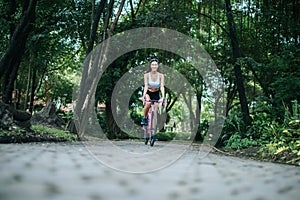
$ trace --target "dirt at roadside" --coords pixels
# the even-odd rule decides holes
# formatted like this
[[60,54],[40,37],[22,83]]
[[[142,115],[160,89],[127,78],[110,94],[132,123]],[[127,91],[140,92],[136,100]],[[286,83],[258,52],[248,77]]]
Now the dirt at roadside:
[[223,154],[228,155],[257,160],[261,161],[278,163],[285,164],[300,166],[300,157],[294,154],[293,152],[285,151],[275,155],[276,154],[269,153],[261,150],[261,147],[256,146],[258,147],[250,147],[248,148],[235,150],[225,149],[224,148],[220,149],[215,148],[214,152]]

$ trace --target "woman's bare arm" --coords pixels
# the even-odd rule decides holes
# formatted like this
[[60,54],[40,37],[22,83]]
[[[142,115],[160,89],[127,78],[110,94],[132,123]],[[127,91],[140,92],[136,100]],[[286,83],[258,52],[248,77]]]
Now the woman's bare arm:
[[147,74],[148,73],[144,74],[144,86],[143,97],[142,95],[143,101],[148,90],[148,78]]
[[164,81],[164,76],[165,75],[161,74],[161,83],[160,88],[162,96],[162,98],[165,98],[165,94]]

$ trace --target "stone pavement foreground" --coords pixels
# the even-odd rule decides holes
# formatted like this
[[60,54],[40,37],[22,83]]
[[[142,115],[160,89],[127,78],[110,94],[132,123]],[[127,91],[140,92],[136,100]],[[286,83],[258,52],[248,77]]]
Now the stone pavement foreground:
[[[113,158],[113,154],[107,154],[103,148],[106,144],[99,143],[99,149],[92,149],[93,155],[82,143],[38,143],[34,144],[0,144],[1,155],[0,160],[0,200],[60,200],[130,200],[169,200],[212,200],[216,199],[235,200],[274,200],[278,199],[287,200],[295,200],[300,198],[300,167],[255,161],[210,153],[205,156],[199,156],[199,152],[194,149],[188,149],[178,160],[166,167],[153,172],[136,174],[123,172],[108,167],[95,158],[94,152],[98,151],[98,158],[105,154]],[[159,141],[152,149],[141,142],[120,141],[115,143],[120,147],[126,147],[128,151],[151,151],[155,148],[162,148],[165,144]],[[158,157],[149,158],[149,162],[155,162],[165,158]],[[132,169],[136,167],[135,163],[130,162]]]

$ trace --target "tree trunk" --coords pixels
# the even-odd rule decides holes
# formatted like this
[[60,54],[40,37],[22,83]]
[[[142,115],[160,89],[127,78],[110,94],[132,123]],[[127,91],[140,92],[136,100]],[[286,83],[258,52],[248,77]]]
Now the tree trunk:
[[[128,138],[128,135],[121,130],[118,126],[113,117],[111,106],[111,98],[108,98],[107,102],[106,100],[106,116],[107,124],[109,129],[108,138],[111,139],[115,138],[124,139]],[[119,7],[118,11],[113,22],[108,31],[108,37],[111,37],[116,26],[122,10],[124,6],[125,0],[122,0]],[[110,18],[112,11],[114,0],[110,0],[108,14],[107,12],[106,21],[104,27],[104,31],[108,28],[108,24],[109,20],[108,19]],[[111,94],[108,96],[111,97],[112,91]]]
[[10,103],[12,97],[12,93],[15,80],[16,80],[21,59],[25,51],[26,44],[27,40],[29,34],[32,29],[32,25],[35,19],[35,11],[37,0],[31,0],[30,2],[25,0],[24,4],[22,17],[19,24],[18,24],[13,33],[9,46],[1,58],[0,63],[0,78],[5,75],[4,79],[5,85],[3,85],[4,91],[3,97],[2,101],[6,103]]
[[248,104],[245,92],[243,75],[242,74],[241,66],[237,63],[238,58],[242,57],[241,56],[241,50],[239,47],[238,39],[237,38],[235,26],[233,17],[232,13],[230,0],[226,0],[227,22],[228,20],[229,29],[229,33],[231,41],[233,54],[234,67],[234,71],[236,80],[237,88],[239,94],[239,98],[242,112],[243,116],[243,120],[246,125],[250,125],[251,123],[251,117],[250,119]]
[[122,11],[125,3],[125,0],[122,0],[119,7],[118,11],[112,24],[109,30],[109,36],[110,38],[113,34],[113,32],[116,26]]
[[33,112],[33,108],[34,100],[35,92],[37,85],[36,77],[37,73],[37,71],[34,66],[32,73],[32,82],[31,86],[30,101],[29,112],[31,113]]
[[65,123],[61,117],[59,117],[56,113],[56,107],[54,103],[50,101],[48,101],[45,107],[41,110],[33,115],[30,120],[32,125],[43,125],[52,127],[60,129],[63,129]]
[[[297,24],[297,21],[299,24],[299,4],[298,0],[293,0],[292,3],[292,11],[293,9],[292,15],[293,23]],[[297,39],[299,36],[299,29],[297,28],[298,29],[294,29],[296,30],[292,32],[292,36],[295,42],[296,45],[297,43]]]
[[[143,4],[145,0],[139,0],[135,13],[135,16],[138,15],[139,11],[142,6],[142,4]],[[135,20],[132,21],[135,22]]]
[[93,48],[95,41],[98,27],[100,19],[100,17],[103,12],[106,1],[105,0],[101,0],[100,4],[99,5],[98,10],[97,8],[95,14],[92,18],[92,23],[90,35],[88,47],[87,52],[86,54],[88,55],[93,49]]
[[127,139],[128,137],[128,135],[122,131],[121,130],[115,121],[113,115],[111,107],[111,104],[110,99],[108,99],[105,104],[106,106],[105,110],[107,126],[108,128],[108,133],[107,135],[108,139],[117,139],[115,138],[122,139]]
[[28,99],[30,87],[31,78],[32,74],[32,64],[31,59],[29,65],[29,70],[28,74],[27,83],[25,94],[24,106],[24,110],[25,110],[27,109]]
[[184,100],[189,110],[189,121],[190,131],[193,132],[194,132],[194,123],[196,119],[196,117],[194,113],[193,114],[192,101],[192,95],[190,90],[186,92],[188,92],[188,95],[183,95]]
[[130,2],[131,14],[131,18],[133,23],[135,23],[136,19],[136,15],[135,14],[132,0],[130,0],[129,4]]
[[[7,84],[3,85],[4,92],[3,90],[3,96],[2,101],[7,104],[10,104],[12,99],[12,93],[14,89],[14,83],[17,77],[17,75],[22,56],[24,52],[24,50],[19,54],[14,56],[15,60],[11,60],[11,62],[9,63],[11,70],[12,71],[6,71],[5,82]],[[26,47],[24,46],[25,47],[20,47],[23,49]]]
[[101,43],[104,39],[105,41],[105,37],[107,29],[108,28],[111,15],[112,15],[113,9],[114,0],[110,0],[109,4],[108,5],[107,13],[106,14],[104,23],[101,37],[99,39],[99,43]]
[[[84,69],[82,73],[82,78],[80,86],[80,93],[78,103],[76,106],[75,110],[79,110],[78,111],[74,111],[79,113],[80,117],[84,120],[86,116],[85,115],[84,103],[92,100],[87,96],[89,91],[87,90],[86,89],[86,85],[90,85],[89,81],[89,72],[91,65],[88,66],[90,67],[84,68]],[[113,10],[114,0],[110,0],[106,12],[104,24],[102,29],[102,33],[100,37],[98,42],[100,43],[104,40],[106,39],[106,33],[108,33],[108,37],[110,37],[113,32],[118,20],[125,2],[124,0],[121,3],[116,17],[110,29],[108,31],[109,24]],[[116,138],[116,137],[120,138],[124,138],[128,137],[127,134],[123,133],[118,126],[115,121],[112,114],[110,98],[106,101],[106,117],[107,125],[109,129],[109,132],[107,136],[110,139]],[[87,54],[89,54],[92,49],[94,43],[93,38],[93,36],[91,35],[89,47]],[[96,34],[96,28],[95,30],[97,18],[94,22],[94,26],[92,30],[91,34]],[[100,8],[103,1],[100,4],[99,11],[98,15],[101,15]],[[106,50],[102,50],[105,52],[99,52],[104,55]],[[99,16],[95,16],[94,19],[98,17]],[[88,83],[86,84],[83,83]],[[108,96],[109,97],[112,95]],[[80,131],[82,130],[77,130]]]
[[198,94],[200,95],[197,95],[198,106],[197,107],[196,114],[196,118],[199,123],[199,124],[198,127],[194,127],[197,128],[196,133],[194,138],[191,139],[194,139],[194,141],[203,141],[203,137],[202,134],[199,129],[200,128],[199,126],[201,126],[200,121],[201,103],[202,97],[202,93]]

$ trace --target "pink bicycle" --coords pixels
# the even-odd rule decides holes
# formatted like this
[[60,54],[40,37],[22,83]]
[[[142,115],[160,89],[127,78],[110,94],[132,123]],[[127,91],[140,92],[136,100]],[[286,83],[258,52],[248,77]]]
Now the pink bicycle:
[[157,123],[157,114],[155,111],[155,103],[162,103],[163,107],[165,102],[163,99],[157,100],[149,100],[145,99],[145,102],[151,102],[151,106],[148,112],[148,121],[147,125],[143,125],[144,135],[145,146],[146,144],[147,146],[149,139],[150,141],[150,146],[153,146],[155,141],[158,139],[156,139]]

